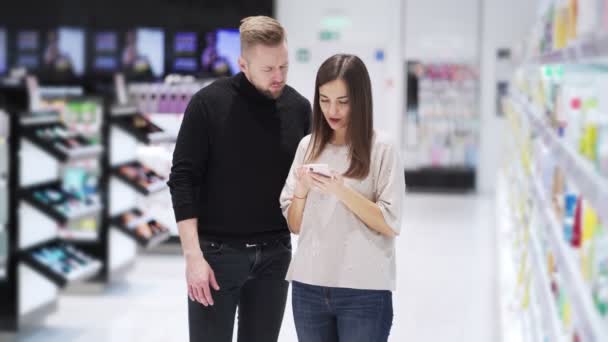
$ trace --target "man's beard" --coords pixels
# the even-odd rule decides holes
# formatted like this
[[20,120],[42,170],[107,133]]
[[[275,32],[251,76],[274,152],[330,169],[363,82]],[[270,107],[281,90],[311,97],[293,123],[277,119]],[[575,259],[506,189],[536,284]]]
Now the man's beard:
[[267,89],[260,89],[260,88],[256,86],[256,88],[261,94],[270,99],[276,100],[277,99],[281,96],[285,88],[285,84],[283,84],[283,85],[278,93],[274,94],[271,90]]

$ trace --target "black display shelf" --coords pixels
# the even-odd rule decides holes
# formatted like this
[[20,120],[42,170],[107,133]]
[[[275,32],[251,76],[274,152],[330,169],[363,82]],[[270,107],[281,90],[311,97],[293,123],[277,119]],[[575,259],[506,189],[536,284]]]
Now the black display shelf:
[[162,130],[162,129],[140,114],[135,114],[133,115],[125,115],[111,118],[113,124],[120,128],[144,144],[150,144],[174,142],[176,138],[170,134]]
[[[145,248],[151,248],[159,245],[171,238],[169,229],[161,225],[155,220],[145,215],[138,209],[133,209],[116,216],[111,219],[111,224],[124,233],[137,241],[139,245]],[[151,236],[149,237],[144,236],[138,228],[141,225],[149,225],[145,229],[151,229],[149,227],[153,225],[161,230],[160,232],[153,232],[150,230]],[[134,218],[130,222],[126,223],[124,218],[126,214]]]
[[[102,145],[91,144],[84,136],[74,133],[69,133],[66,127],[61,124],[54,123],[52,124],[45,124],[27,127],[24,131],[24,136],[36,146],[60,161],[63,162],[74,160],[97,158],[103,151]],[[61,138],[54,139],[42,137],[40,133],[46,130],[56,130],[66,131],[66,137],[72,141],[76,141],[84,146],[72,148],[66,147],[60,140]]]
[[476,187],[476,170],[472,168],[462,167],[428,167],[412,170],[405,170],[405,180],[408,191],[419,192],[453,192],[458,193],[474,191]]
[[[119,179],[141,194],[148,195],[162,191],[167,188],[166,182],[167,180],[149,168],[146,167],[137,161],[126,163],[117,166],[112,169],[112,175]],[[143,172],[145,176],[157,180],[148,184],[141,184],[147,181],[139,177]],[[138,170],[139,175],[127,175],[128,172],[134,172],[134,168]],[[131,170],[124,170],[128,168]]]
[[[82,204],[83,202],[73,195],[62,190],[59,180],[54,182],[46,183],[26,188],[21,190],[21,196],[23,200],[59,223],[64,224],[75,221],[101,213],[102,206],[98,198],[91,198],[91,204],[79,207],[77,211],[70,213],[63,212],[56,206],[64,204],[68,201],[73,201],[72,203]],[[39,193],[52,190],[58,199],[51,199],[47,198],[43,200]]]
[[49,279],[60,287],[64,287],[69,284],[85,281],[95,276],[101,270],[102,266],[101,262],[87,255],[71,244],[59,241],[51,241],[25,250],[20,253],[20,259],[29,266]]
[[60,122],[60,113],[53,111],[39,111],[37,112],[30,112],[21,114],[19,120],[22,125],[27,126],[45,124],[51,124]]

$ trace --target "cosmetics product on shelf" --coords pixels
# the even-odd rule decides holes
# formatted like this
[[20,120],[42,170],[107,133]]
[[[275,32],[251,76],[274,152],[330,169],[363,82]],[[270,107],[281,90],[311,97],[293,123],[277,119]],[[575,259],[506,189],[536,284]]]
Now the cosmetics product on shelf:
[[162,129],[155,125],[153,123],[146,119],[142,116],[137,115],[132,117],[132,121],[131,122],[133,126],[134,127],[138,130],[144,133],[150,134],[151,133],[162,132]]
[[130,211],[125,213],[120,216],[120,221],[122,225],[135,232],[135,234],[139,237],[147,240],[152,238],[156,235],[161,234],[168,232],[168,229],[159,223],[157,221],[146,216],[138,209],[134,209]]
[[92,194],[82,199],[80,199],[74,195],[68,193],[57,187],[47,187],[33,191],[33,198],[40,203],[69,219],[79,216],[88,214],[98,210],[100,206],[100,196],[96,193]]
[[580,266],[585,283],[590,283],[592,279],[592,274],[595,248],[594,247],[594,240],[599,222],[596,212],[588,203],[584,205],[583,214],[583,224],[580,254]]
[[595,260],[593,261],[594,267],[592,290],[593,300],[596,307],[602,317],[608,322],[608,233],[607,226],[605,225],[598,228],[595,238]]
[[572,244],[574,236],[574,229],[575,215],[579,194],[574,190],[572,185],[570,185],[564,196],[564,238],[568,244]]
[[74,150],[86,148],[92,145],[90,141],[81,135],[71,132],[64,127],[59,125],[55,125],[36,129],[33,134],[47,145],[52,146],[65,153],[69,153]]
[[68,240],[85,240],[90,241],[98,239],[99,235],[99,223],[97,218],[86,218],[62,227],[59,230],[59,234],[61,238]]
[[567,40],[572,41],[576,39],[577,35],[577,28],[578,10],[579,0],[568,0],[568,21]]
[[554,15],[554,22],[553,26],[554,30],[553,34],[554,42],[553,49],[558,50],[564,48],[567,44],[568,15],[567,1],[559,0],[556,4]]
[[118,171],[123,176],[132,182],[144,188],[149,191],[155,191],[161,189],[165,187],[165,178],[160,176],[153,170],[145,166],[138,162],[134,162],[129,164],[121,166]]
[[32,254],[33,258],[53,271],[58,274],[69,278],[80,272],[86,271],[87,266],[91,265],[94,260],[72,247],[67,245],[60,244],[41,248],[33,251]]
[[130,85],[129,90],[132,100],[136,105],[141,113],[150,114],[152,113],[183,114],[187,105],[194,94],[206,85],[200,82],[189,82],[187,83],[144,84]]

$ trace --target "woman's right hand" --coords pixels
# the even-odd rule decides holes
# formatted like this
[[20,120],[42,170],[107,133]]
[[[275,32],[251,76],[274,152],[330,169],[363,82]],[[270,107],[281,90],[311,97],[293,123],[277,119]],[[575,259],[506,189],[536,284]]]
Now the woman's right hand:
[[296,169],[296,185],[295,189],[294,194],[299,197],[303,197],[307,196],[307,195],[314,183],[309,170],[305,166],[301,166]]

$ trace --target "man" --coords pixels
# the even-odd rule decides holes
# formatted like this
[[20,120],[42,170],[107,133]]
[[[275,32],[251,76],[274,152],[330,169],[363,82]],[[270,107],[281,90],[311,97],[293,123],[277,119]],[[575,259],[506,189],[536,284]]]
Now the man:
[[259,16],[244,19],[240,27],[241,51],[239,65],[242,72],[230,78],[220,79],[197,93],[187,108],[177,141],[169,183],[186,265],[189,298],[189,321],[190,341],[232,342],[235,313],[238,306],[238,342],[277,341],[285,305],[288,287],[285,277],[291,257],[290,234],[279,205],[279,197],[300,140],[309,133],[311,107],[307,100],[286,84],[288,53],[284,29],[275,19]]

